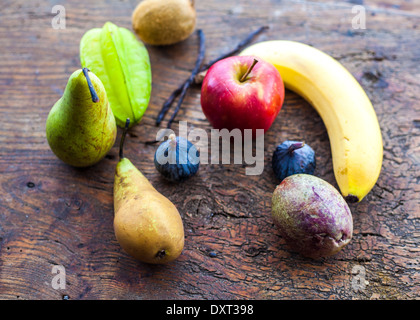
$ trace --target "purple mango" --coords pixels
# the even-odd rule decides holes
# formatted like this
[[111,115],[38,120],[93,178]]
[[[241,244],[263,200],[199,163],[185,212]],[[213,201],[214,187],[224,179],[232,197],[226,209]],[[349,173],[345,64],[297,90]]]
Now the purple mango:
[[352,237],[353,229],[353,222],[351,212],[346,202],[337,189],[327,182],[315,176],[306,174],[295,174],[286,178],[278,185],[273,194],[272,199],[272,216],[276,225],[279,227],[280,233],[292,250],[300,253],[304,256],[316,259],[333,255],[338,252],[349,243]]

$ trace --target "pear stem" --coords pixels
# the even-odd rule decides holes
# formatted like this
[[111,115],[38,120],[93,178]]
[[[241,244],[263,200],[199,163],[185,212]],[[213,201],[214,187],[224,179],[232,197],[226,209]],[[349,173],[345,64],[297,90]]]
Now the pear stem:
[[254,60],[252,64],[248,69],[246,73],[241,77],[240,82],[244,82],[254,67],[258,62],[259,61],[254,58]]
[[126,120],[125,128],[124,128],[120,142],[119,156],[119,160],[123,159],[124,158],[123,149],[125,139],[128,129],[130,123],[130,119],[128,117]]
[[83,72],[87,80],[88,85],[90,93],[92,98],[92,102],[97,103],[99,100],[99,98],[95,90],[88,74],[89,71],[91,71],[87,68],[82,68]]

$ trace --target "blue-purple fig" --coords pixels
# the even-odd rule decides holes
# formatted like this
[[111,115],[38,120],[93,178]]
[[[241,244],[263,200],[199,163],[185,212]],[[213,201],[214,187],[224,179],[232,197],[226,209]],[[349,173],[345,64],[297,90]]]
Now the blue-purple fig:
[[280,183],[285,178],[291,175],[300,173],[313,174],[316,166],[315,153],[311,147],[303,142],[293,141],[286,141],[277,146],[277,147],[273,154],[272,163],[273,170]]
[[156,168],[167,180],[174,182],[181,182],[186,180],[196,174],[199,168],[200,160],[200,155],[194,144],[182,137],[177,137],[173,134],[171,134],[168,140],[164,141],[158,148],[155,153],[154,162]]
[[346,202],[337,189],[324,180],[315,176],[306,174],[295,174],[286,178],[278,185],[273,194],[272,199],[272,216],[276,225],[279,227],[280,234],[292,250],[298,252],[304,256],[316,259],[331,256],[337,253],[351,241],[353,230],[353,222],[351,212]]

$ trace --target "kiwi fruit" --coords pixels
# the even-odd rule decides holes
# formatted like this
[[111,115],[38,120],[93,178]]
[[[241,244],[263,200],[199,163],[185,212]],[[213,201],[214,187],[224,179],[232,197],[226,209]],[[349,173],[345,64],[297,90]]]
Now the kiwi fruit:
[[195,28],[196,20],[196,13],[193,0],[142,0],[137,6],[133,12],[132,19],[133,29],[142,41],[151,45],[171,45],[186,39],[191,35]]

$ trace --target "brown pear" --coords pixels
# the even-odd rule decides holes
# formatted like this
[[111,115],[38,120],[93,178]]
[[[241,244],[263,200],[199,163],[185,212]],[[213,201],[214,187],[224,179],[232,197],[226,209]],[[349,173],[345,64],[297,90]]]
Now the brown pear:
[[154,264],[163,264],[175,260],[182,252],[184,245],[184,229],[182,219],[175,205],[167,198],[157,191],[144,175],[123,155],[123,146],[129,123],[128,119],[120,142],[120,158],[116,168],[114,184],[114,229],[116,237],[120,245],[129,255],[142,262]]

